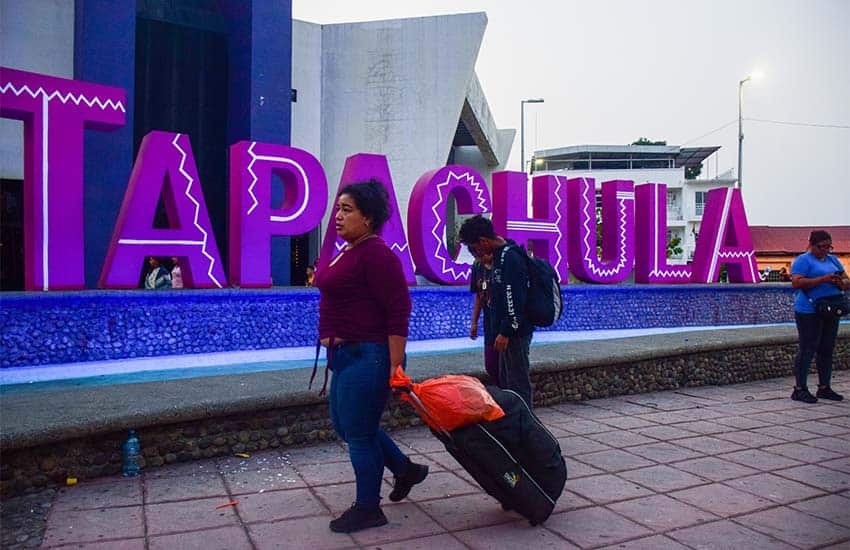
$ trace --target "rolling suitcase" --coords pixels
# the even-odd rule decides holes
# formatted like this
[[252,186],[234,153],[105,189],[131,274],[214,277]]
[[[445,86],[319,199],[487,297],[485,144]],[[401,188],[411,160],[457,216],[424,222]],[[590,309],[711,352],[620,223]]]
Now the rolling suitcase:
[[[505,413],[505,417],[492,421],[484,421],[447,431],[442,429],[432,431],[452,455],[488,494],[497,499],[505,510],[513,510],[526,517],[531,525],[541,524],[550,516],[566,482],[567,470],[558,442],[539,420],[520,396],[513,391],[487,386],[488,390]],[[409,394],[419,410],[420,414],[429,415],[428,410],[411,390]]]

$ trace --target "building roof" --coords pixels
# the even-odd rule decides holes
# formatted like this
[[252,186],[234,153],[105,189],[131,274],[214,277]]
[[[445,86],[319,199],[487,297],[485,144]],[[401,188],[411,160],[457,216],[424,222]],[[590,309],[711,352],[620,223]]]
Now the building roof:
[[699,147],[693,147],[689,148],[671,145],[578,145],[565,147],[534,151],[534,159],[544,162],[548,166],[574,167],[576,162],[589,161],[596,163],[598,167],[624,168],[615,164],[619,162],[630,162],[629,168],[635,163],[651,163],[645,166],[637,167],[659,167],[652,164],[662,159],[671,168],[692,167],[700,165],[707,157],[719,150],[721,146]]
[[706,158],[720,149],[720,146],[712,146],[708,147],[703,147],[681,148],[678,156],[676,160],[676,167],[691,167],[700,165]]
[[669,157],[678,155],[681,148],[677,146],[645,145],[578,145],[572,146],[535,151],[534,158],[561,159],[584,158],[591,154],[602,156],[607,155],[615,155],[618,159],[627,154],[656,157],[660,156]]
[[846,226],[806,227],[768,226],[750,226],[750,231],[756,254],[786,254],[797,255],[806,250],[810,233],[815,230],[823,229],[829,232],[833,239],[834,253],[850,254],[850,226]]

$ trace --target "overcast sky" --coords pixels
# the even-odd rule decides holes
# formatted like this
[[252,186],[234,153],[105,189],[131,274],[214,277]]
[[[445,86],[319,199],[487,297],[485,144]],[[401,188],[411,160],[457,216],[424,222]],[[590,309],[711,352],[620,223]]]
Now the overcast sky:
[[[293,0],[293,17],[317,23],[349,22],[481,11],[488,13],[488,25],[475,68],[499,127],[520,129],[520,99],[542,97],[546,103],[526,106],[526,160],[535,150],[585,144],[629,144],[641,136],[679,146],[721,145],[722,149],[704,166],[703,177],[737,168],[737,104],[738,82],[757,69],[764,77],[744,85],[744,118],[778,122],[744,121],[743,194],[751,225],[850,225],[850,0],[513,0],[390,1],[376,0]],[[519,170],[519,131],[508,168]]]

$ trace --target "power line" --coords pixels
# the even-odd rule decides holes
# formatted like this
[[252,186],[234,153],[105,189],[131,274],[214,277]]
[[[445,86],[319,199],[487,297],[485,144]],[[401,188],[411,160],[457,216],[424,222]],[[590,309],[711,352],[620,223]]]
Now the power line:
[[[796,126],[827,128],[850,129],[850,125],[823,124],[781,121],[765,119],[749,118],[742,119],[746,121],[765,123]],[[737,118],[736,118],[715,129],[695,138],[693,138],[682,143],[683,146],[699,140],[722,130],[737,122]]]
[[798,126],[813,127],[834,128],[845,129],[850,129],[850,125],[819,124],[815,123],[808,123],[794,122],[782,121],[763,119],[749,118],[745,118],[744,120],[757,122],[777,124],[786,125]]
[[715,129],[700,136],[686,141],[681,144],[686,146],[687,144],[701,139],[715,133],[720,131],[733,124],[739,120],[736,118]]

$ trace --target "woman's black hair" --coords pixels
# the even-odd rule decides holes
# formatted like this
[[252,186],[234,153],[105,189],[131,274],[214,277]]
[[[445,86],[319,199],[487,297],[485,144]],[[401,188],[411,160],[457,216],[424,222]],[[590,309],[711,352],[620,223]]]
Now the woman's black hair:
[[366,218],[371,220],[371,225],[374,232],[378,233],[390,216],[389,198],[388,194],[384,186],[378,180],[372,179],[367,181],[349,184],[341,189],[338,196],[345,194],[350,196],[354,201],[356,206]]
[[832,241],[830,233],[824,230],[816,230],[811,232],[809,239],[809,244],[813,245],[819,242],[827,240]]

